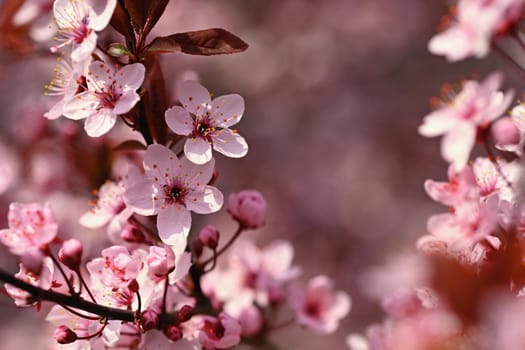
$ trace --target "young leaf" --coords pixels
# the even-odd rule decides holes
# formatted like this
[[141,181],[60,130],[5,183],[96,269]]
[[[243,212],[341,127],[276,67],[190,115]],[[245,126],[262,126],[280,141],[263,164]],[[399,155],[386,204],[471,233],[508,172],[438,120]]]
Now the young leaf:
[[148,34],[157,22],[163,13],[169,1],[170,0],[124,0],[126,8],[131,17],[132,23],[136,33],[144,37]]
[[221,28],[212,28],[203,30],[174,34],[164,37],[156,37],[146,48],[144,52],[154,54],[180,52],[196,55],[209,55],[230,54],[244,51],[248,48],[248,44],[238,37],[231,33]]
[[131,42],[134,43],[135,41],[135,37],[129,16],[125,9],[124,10],[120,1],[118,1],[115,10],[110,22],[111,26],[114,28]]

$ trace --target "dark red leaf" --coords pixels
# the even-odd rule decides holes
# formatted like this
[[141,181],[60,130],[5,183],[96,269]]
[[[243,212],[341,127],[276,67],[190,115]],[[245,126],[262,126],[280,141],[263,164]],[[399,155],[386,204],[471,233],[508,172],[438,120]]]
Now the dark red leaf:
[[151,53],[155,54],[164,53],[183,52],[188,54],[201,55],[213,55],[237,53],[244,51],[248,48],[248,44],[238,37],[231,33],[221,28],[212,28],[203,30],[181,33],[173,34],[169,36],[155,38],[145,49],[146,53]]
[[124,0],[126,8],[131,18],[132,23],[136,33],[137,33],[144,37],[148,34],[157,22],[163,13],[169,1],[170,0]]
[[121,34],[132,42],[135,41],[133,29],[128,13],[123,9],[120,2],[118,2],[110,22],[111,26],[117,30]]
[[126,140],[118,145],[112,150],[117,151],[127,151],[142,150],[146,150],[147,147],[142,142],[135,140]]

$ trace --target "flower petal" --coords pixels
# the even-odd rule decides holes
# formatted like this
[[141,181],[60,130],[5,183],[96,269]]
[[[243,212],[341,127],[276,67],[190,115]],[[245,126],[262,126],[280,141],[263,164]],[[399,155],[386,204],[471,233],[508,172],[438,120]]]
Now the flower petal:
[[71,54],[71,58],[73,62],[81,62],[89,58],[95,49],[97,40],[97,35],[95,32],[91,32],[80,44],[76,45],[74,44],[74,48]]
[[189,211],[181,205],[169,205],[159,211],[157,219],[157,226],[161,240],[166,244],[170,245],[177,242],[176,235],[183,234],[186,238],[189,233],[191,222],[191,216]]
[[238,158],[242,157],[246,155],[248,150],[248,146],[244,138],[235,132],[229,129],[224,129],[219,132],[217,136],[213,138],[213,148],[226,156],[234,158]]
[[145,66],[139,63],[135,63],[133,64],[127,65],[120,69],[117,74],[117,84],[125,86],[133,90],[137,90],[142,84],[144,80],[145,74]]
[[467,163],[472,149],[475,143],[476,131],[475,126],[467,123],[457,123],[454,128],[449,131],[443,138],[441,145],[441,152],[444,159],[449,162],[454,164],[456,172],[462,170]]
[[108,0],[106,6],[100,14],[96,15],[91,15],[90,18],[90,24],[89,22],[90,27],[96,31],[100,31],[104,29],[108,25],[110,21],[116,6],[116,0]]
[[143,162],[145,170],[152,170],[157,169],[158,171],[162,171],[161,175],[166,171],[170,174],[172,169],[177,169],[179,166],[179,161],[175,154],[168,148],[164,146],[157,144],[153,144],[148,147],[144,156],[144,160]]
[[86,133],[91,137],[97,137],[101,136],[105,134],[115,125],[116,121],[116,116],[111,114],[109,110],[102,109],[97,113],[92,115],[86,119],[84,126]]
[[195,137],[197,138],[187,139],[184,146],[184,152],[187,158],[192,162],[196,164],[204,164],[208,162],[212,159],[212,148],[208,141],[200,137]]
[[98,101],[95,95],[88,91],[82,93],[77,95],[68,102],[65,105],[63,109],[63,115],[67,118],[75,120],[78,120],[86,118],[94,114]]
[[228,127],[235,124],[240,121],[244,112],[245,107],[243,98],[237,94],[231,94],[218,97],[212,101],[212,108],[211,112],[213,118],[220,122],[219,127]]
[[191,116],[187,110],[179,106],[173,106],[166,111],[165,115],[165,119],[168,126],[173,132],[179,135],[188,135],[192,133],[193,129],[193,120]]
[[130,111],[140,99],[140,96],[134,91],[129,90],[122,93],[115,105],[112,113],[116,115],[124,114]]
[[195,212],[199,214],[207,214],[217,212],[222,207],[223,203],[223,194],[216,188],[212,186],[205,186],[204,191],[193,191],[188,194],[185,201],[185,204],[188,209]]
[[154,206],[154,202],[153,198],[155,194],[154,188],[152,182],[148,180],[142,180],[135,183],[127,189],[123,197],[127,207],[131,208],[135,212],[141,215],[149,216],[155,214]]
[[189,80],[182,82],[180,86],[179,99],[185,109],[194,114],[200,116],[202,115],[211,108],[211,98],[209,93],[206,88],[196,81]]

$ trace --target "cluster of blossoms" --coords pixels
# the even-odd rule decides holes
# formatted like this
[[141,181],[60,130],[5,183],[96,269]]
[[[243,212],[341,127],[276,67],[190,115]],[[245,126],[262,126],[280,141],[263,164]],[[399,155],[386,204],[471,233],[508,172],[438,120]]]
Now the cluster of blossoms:
[[[428,234],[418,239],[417,248],[422,254],[419,273],[414,274],[407,286],[399,285],[383,294],[381,304],[388,317],[380,324],[372,325],[362,334],[352,334],[346,339],[351,350],[375,349],[522,349],[525,345],[525,338],[521,332],[525,285],[523,262],[525,258],[525,219],[523,147],[525,143],[525,106],[519,101],[513,105],[514,90],[502,90],[503,74],[494,71],[482,81],[468,80],[457,86],[446,84],[441,98],[433,100],[434,111],[425,116],[418,132],[425,137],[443,136],[441,142],[441,155],[448,164],[448,181],[426,180],[424,188],[429,197],[447,207],[447,212],[431,216],[427,222]],[[460,0],[452,12],[454,16],[445,29],[430,40],[429,48],[432,53],[444,55],[452,62],[469,56],[484,57],[492,46],[519,67],[521,62],[502,49],[497,41],[498,37],[510,37],[524,47],[519,32],[519,26],[524,14],[524,2],[520,0]],[[486,156],[472,157],[472,153],[478,144]]]
[[[180,104],[169,107],[160,97],[166,95],[157,55],[176,51],[204,55],[233,53],[245,50],[247,46],[242,40],[222,29],[210,29],[155,38],[146,44],[147,36],[164,11],[168,1],[105,1],[99,12],[86,0],[55,0],[44,9],[29,0],[17,11],[18,21],[52,9],[56,43],[49,50],[61,54],[52,82],[46,86],[48,95],[58,96],[44,117],[53,121],[61,117],[74,121],[85,119],[84,130],[94,143],[104,143],[106,135],[121,122],[144,138],[125,141],[120,144],[130,152],[124,164],[111,164],[118,176],[104,179],[90,208],[79,217],[76,227],[95,229],[107,226],[107,237],[112,245],[95,254],[86,254],[85,244],[76,238],[63,239],[59,231],[58,211],[50,204],[12,202],[9,208],[7,228],[0,230],[0,241],[20,260],[20,271],[13,276],[0,269],[0,280],[6,281],[5,292],[19,306],[37,306],[46,301],[55,303],[46,318],[56,327],[54,337],[61,347],[69,349],[168,349],[229,349],[241,343],[265,344],[268,333],[294,323],[320,334],[333,333],[350,310],[351,300],[345,292],[338,291],[328,276],[316,276],[305,285],[300,279],[302,269],[292,265],[293,249],[289,242],[277,241],[260,250],[251,242],[239,238],[248,230],[260,229],[266,222],[266,201],[259,192],[251,189],[230,194],[225,202],[222,191],[213,185],[218,176],[212,150],[234,159],[247,155],[247,143],[232,126],[241,120],[245,108],[242,96],[232,94],[212,98],[208,90],[197,81],[183,81],[176,92]],[[224,206],[239,228],[225,243],[215,226],[207,225],[197,232],[191,215],[217,213]],[[100,39],[109,23],[125,38],[125,44],[112,43],[107,50]],[[4,193],[12,184],[10,168],[2,169],[10,177],[0,188]],[[229,262],[219,268],[218,260],[231,247]],[[64,128],[62,137],[70,140],[72,132]]]

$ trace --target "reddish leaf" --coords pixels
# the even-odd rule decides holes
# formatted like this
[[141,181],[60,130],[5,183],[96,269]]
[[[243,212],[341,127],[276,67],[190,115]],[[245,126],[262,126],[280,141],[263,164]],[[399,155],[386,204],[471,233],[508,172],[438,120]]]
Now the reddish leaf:
[[121,34],[132,42],[136,41],[135,40],[133,29],[131,25],[131,20],[128,14],[122,6],[120,1],[118,2],[113,15],[110,22],[111,26],[117,30]]
[[212,28],[203,30],[174,34],[164,37],[157,37],[146,47],[145,52],[155,54],[164,53],[183,52],[188,54],[201,55],[212,55],[238,53],[244,51],[248,48],[248,44],[238,37],[231,33],[221,28]]
[[170,0],[124,0],[126,8],[131,18],[132,23],[136,33],[137,33],[144,37],[148,34],[157,22],[163,13],[169,1]]

